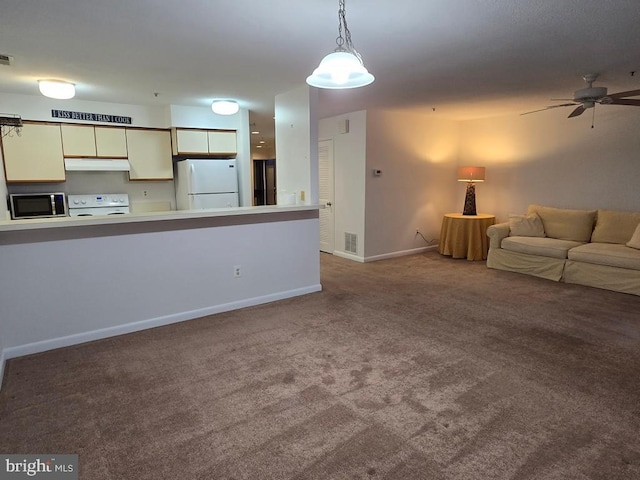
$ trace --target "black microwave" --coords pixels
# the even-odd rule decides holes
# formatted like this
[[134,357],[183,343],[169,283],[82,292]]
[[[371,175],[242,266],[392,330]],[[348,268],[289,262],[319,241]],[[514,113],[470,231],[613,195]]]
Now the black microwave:
[[67,216],[67,205],[64,193],[40,193],[36,194],[9,194],[11,218],[14,219],[46,218],[49,217],[60,217]]

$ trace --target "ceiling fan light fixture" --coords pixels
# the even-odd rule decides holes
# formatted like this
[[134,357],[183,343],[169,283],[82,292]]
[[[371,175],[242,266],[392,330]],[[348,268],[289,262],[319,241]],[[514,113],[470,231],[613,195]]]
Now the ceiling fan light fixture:
[[38,83],[41,94],[49,98],[58,99],[72,99],[75,95],[75,86],[73,83],[56,80],[39,80]]
[[590,87],[581,89],[574,92],[574,101],[578,101],[592,99],[599,99],[606,96],[608,91],[606,87]]
[[214,113],[221,115],[231,115],[236,114],[239,110],[239,105],[236,101],[230,100],[214,100],[211,105],[211,108]]
[[347,26],[345,4],[345,0],[339,0],[338,16],[339,20],[338,30],[339,34],[336,39],[337,47],[334,51],[323,58],[319,65],[307,79],[306,83],[317,88],[334,89],[345,89],[362,87],[371,84],[375,78],[365,67],[361,57],[353,45],[351,39],[351,34]]
[[[552,109],[571,106],[576,107],[567,118],[573,118],[581,115],[587,109],[594,108],[594,114],[596,104],[607,105],[615,105],[640,106],[640,99],[625,98],[640,96],[640,89],[618,92],[609,94],[607,87],[594,87],[593,84],[598,77],[598,74],[587,74],[583,78],[588,87],[574,91],[573,102],[548,106],[544,108],[523,113],[520,115],[526,115]],[[571,100],[569,99],[556,99],[551,100]]]

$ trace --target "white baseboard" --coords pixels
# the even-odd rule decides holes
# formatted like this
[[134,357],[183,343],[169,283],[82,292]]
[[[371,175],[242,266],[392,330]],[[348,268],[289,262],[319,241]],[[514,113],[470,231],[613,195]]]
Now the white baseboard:
[[365,258],[355,255],[339,251],[334,251],[333,253],[335,256],[358,262],[363,263],[365,262]]
[[320,291],[322,290],[321,283],[301,288],[237,301],[204,308],[131,323],[47,340],[11,347],[5,348],[0,357],[2,361],[1,365],[3,372],[5,359],[9,359],[87,342],[157,327],[210,315],[244,308]]
[[333,254],[339,257],[355,261],[361,263],[366,263],[381,260],[416,254],[437,249],[438,245],[432,245],[413,249],[394,252],[367,257],[363,257],[339,251],[334,251]]
[[377,255],[363,258],[365,263],[375,261],[393,258],[421,253],[428,251],[437,249],[438,245],[432,245],[430,246],[422,247],[408,250],[393,252],[385,254]]

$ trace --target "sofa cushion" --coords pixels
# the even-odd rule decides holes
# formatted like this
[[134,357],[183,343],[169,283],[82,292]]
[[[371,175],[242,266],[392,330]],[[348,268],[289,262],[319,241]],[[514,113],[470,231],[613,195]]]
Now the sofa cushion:
[[637,249],[640,249],[640,223],[639,223],[632,237],[626,244],[626,246]]
[[561,240],[553,238],[529,237],[510,236],[502,240],[501,247],[506,250],[533,255],[537,255],[554,258],[562,259],[566,259],[568,251],[572,248],[582,245],[582,243],[568,240]]
[[571,249],[568,254],[568,258],[574,261],[602,265],[636,270],[640,270],[640,250],[630,248],[624,245],[608,243],[589,243]]
[[633,235],[636,228],[640,223],[640,213],[636,212],[625,212],[605,210],[598,210],[596,222],[591,238],[591,242],[602,243],[611,243],[624,244],[630,240]]
[[520,215],[510,214],[509,217],[510,236],[542,237],[545,237],[544,227],[540,218],[537,214],[524,215]]
[[581,242],[587,242],[590,240],[596,216],[596,210],[585,210],[563,209],[542,206],[533,204],[528,207],[527,214],[536,213],[541,218],[546,235],[551,238]]

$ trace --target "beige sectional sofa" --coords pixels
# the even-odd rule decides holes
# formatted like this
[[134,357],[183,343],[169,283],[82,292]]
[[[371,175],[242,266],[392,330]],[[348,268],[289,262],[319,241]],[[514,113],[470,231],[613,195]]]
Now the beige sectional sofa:
[[562,209],[530,204],[526,215],[509,215],[509,221],[491,226],[487,231],[490,241],[487,263],[487,267],[528,274],[552,280],[579,284],[637,295],[640,295],[640,213],[605,210],[584,210]]

